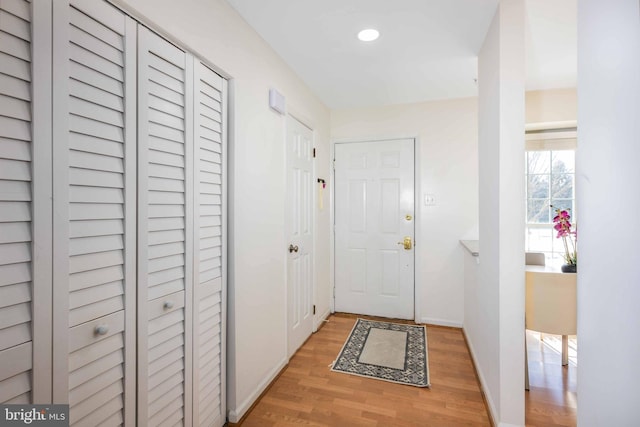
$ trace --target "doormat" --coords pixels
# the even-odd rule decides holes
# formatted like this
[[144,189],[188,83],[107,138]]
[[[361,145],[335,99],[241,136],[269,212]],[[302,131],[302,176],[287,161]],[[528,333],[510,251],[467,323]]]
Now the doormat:
[[332,371],[355,375],[419,387],[430,387],[429,381],[426,330],[425,326],[411,325],[367,320],[358,318],[350,334],[332,367]]

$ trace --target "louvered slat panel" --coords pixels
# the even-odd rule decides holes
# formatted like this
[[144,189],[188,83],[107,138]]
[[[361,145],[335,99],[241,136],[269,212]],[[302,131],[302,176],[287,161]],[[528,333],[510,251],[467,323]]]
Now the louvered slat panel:
[[123,424],[123,418],[122,411],[123,407],[120,395],[118,395],[110,401],[100,405],[99,409],[91,413],[74,425],[90,427],[106,425],[119,426]]
[[[70,328],[69,383],[70,421],[72,425],[95,425],[104,420],[95,414],[103,410],[106,402],[115,401],[119,411],[123,409],[124,401],[123,393],[124,363],[124,312],[122,311]],[[95,328],[99,325],[109,326],[105,335],[95,334]]]
[[139,144],[139,162],[141,166],[139,215],[140,257],[144,260],[139,266],[139,286],[145,286],[138,304],[144,304],[139,319],[144,331],[139,369],[140,387],[145,390],[141,396],[138,422],[150,425],[182,425],[190,422],[185,413],[187,402],[187,312],[185,297],[189,285],[188,210],[187,134],[188,130],[186,101],[187,97],[186,54],[146,29],[139,32]]
[[198,216],[196,234],[198,239],[196,252],[197,266],[195,277],[197,308],[197,330],[195,338],[197,349],[197,424],[201,426],[222,425],[225,419],[224,412],[222,382],[223,375],[220,355],[223,335],[222,327],[222,241],[221,237],[222,211],[222,147],[221,149],[223,123],[222,98],[223,82],[221,78],[198,62],[196,73],[198,77],[195,84],[196,98],[195,120],[196,132],[196,183],[198,190],[196,212]]
[[32,270],[32,195],[31,184],[33,169],[31,158],[31,22],[31,5],[22,0],[0,1],[0,403],[31,403],[33,345],[32,324],[32,297],[33,293]]
[[[134,332],[125,328],[128,274],[134,266],[129,264],[128,246],[129,218],[128,194],[136,189],[131,184],[135,178],[127,158],[128,134],[128,114],[135,113],[126,109],[134,103],[126,97],[128,83],[127,54],[126,15],[104,2],[72,1],[65,7],[66,28],[60,30],[69,38],[61,54],[66,54],[66,124],[64,141],[59,144],[66,149],[65,170],[68,185],[64,194],[68,213],[67,271],[69,344],[68,365],[68,396],[70,408],[70,424],[75,426],[120,425],[125,419],[125,388],[128,351],[125,337]],[[97,327],[105,327],[105,334],[96,333]]]

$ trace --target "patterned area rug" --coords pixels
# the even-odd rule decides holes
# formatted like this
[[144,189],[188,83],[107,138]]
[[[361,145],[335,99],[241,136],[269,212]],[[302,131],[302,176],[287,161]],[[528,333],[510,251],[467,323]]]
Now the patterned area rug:
[[332,371],[350,374],[420,387],[429,387],[426,329],[424,326],[400,324],[367,320],[359,318],[352,330],[337,359],[333,364]]

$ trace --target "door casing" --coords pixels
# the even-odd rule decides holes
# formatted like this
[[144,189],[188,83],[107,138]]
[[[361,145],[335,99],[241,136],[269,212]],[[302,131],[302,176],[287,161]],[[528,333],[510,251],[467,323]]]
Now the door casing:
[[[316,224],[315,217],[315,203],[316,199],[315,186],[315,162],[313,161],[314,139],[314,132],[312,128],[292,114],[288,114],[286,118],[285,147],[286,168],[285,173],[285,188],[287,192],[285,209],[287,221],[291,217],[292,201],[289,196],[289,170],[291,166],[290,160],[289,135],[292,126],[300,126],[307,129],[311,134],[310,142],[311,170],[308,206],[309,212],[309,221],[310,241],[308,250],[310,267],[311,272],[307,290],[311,302],[309,324],[304,326],[305,330],[308,330],[309,335],[315,331],[315,314],[312,309],[315,305],[315,242]],[[290,357],[296,352],[298,346],[292,343],[291,318],[292,306],[292,299],[291,291],[295,285],[289,275],[291,256],[287,250],[285,263],[286,291],[287,308],[286,325],[287,347],[287,356]],[[287,246],[297,243],[292,242],[291,229],[288,224],[285,228],[285,241]]]
[[[330,197],[330,222],[331,226],[330,235],[330,275],[331,281],[330,288],[330,309],[331,313],[335,313],[335,221],[335,149],[337,144],[387,141],[403,139],[414,139],[414,217],[415,221],[414,226],[414,253],[415,260],[421,259],[422,255],[422,246],[421,220],[422,206],[420,202],[422,193],[420,159],[421,159],[420,138],[415,134],[406,134],[404,135],[397,135],[365,137],[349,138],[337,138],[332,140],[330,146],[330,157],[331,161],[330,174],[331,177],[329,185]],[[418,263],[414,261],[414,321],[420,324],[422,317],[422,311],[419,303],[422,287],[418,284],[422,283],[422,276],[421,269],[417,268]]]

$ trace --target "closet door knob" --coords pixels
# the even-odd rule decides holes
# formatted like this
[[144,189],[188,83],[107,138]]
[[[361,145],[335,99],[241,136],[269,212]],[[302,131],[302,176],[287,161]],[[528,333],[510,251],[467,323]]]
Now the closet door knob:
[[96,325],[95,331],[96,335],[105,335],[107,334],[109,330],[109,326],[107,325],[98,325],[97,327]]
[[165,301],[163,305],[163,308],[166,310],[172,309],[174,307],[174,303],[171,301]]

